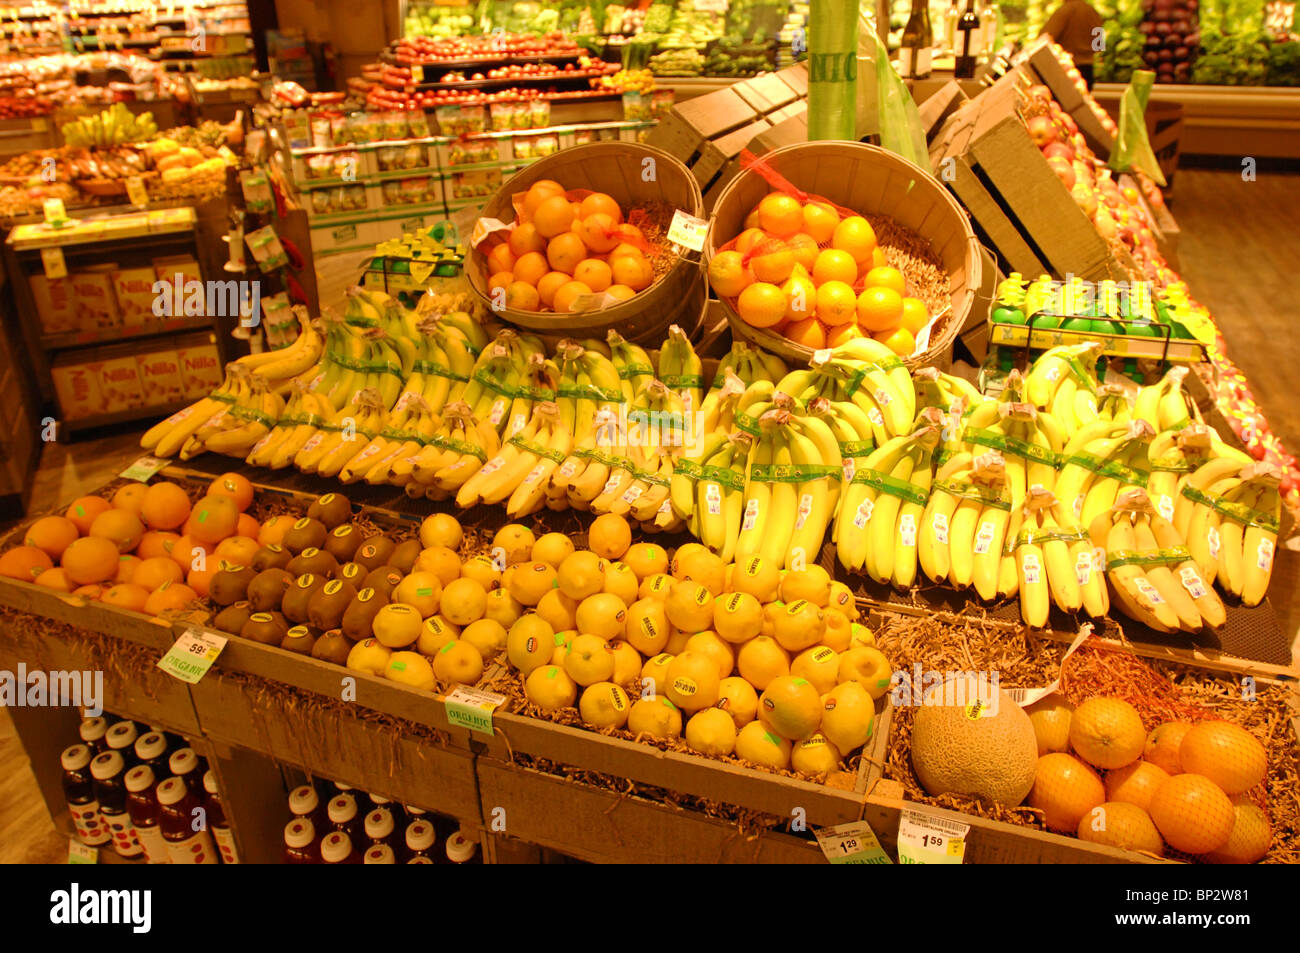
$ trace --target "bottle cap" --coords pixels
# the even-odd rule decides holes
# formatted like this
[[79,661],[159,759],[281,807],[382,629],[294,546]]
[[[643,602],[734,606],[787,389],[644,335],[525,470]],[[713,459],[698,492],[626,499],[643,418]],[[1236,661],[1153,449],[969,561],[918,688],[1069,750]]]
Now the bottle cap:
[[337,790],[341,792],[349,792],[353,790],[352,786],[346,784],[341,782],[335,781],[334,785]]
[[91,763],[91,775],[96,780],[106,780],[115,776],[123,771],[125,767],[125,763],[120,753],[116,751],[108,751],[97,756]]
[[130,748],[137,741],[138,733],[136,725],[130,721],[122,721],[112,726],[107,733],[106,742],[109,748],[116,749]]
[[153,760],[164,754],[167,746],[165,736],[159,732],[151,732],[137,738],[135,745],[135,755],[142,760]]
[[413,806],[408,804],[409,805],[403,805],[407,814],[413,817],[417,817],[425,815],[429,812],[425,809]]
[[170,805],[178,803],[183,800],[188,792],[183,779],[178,777],[170,777],[162,782],[158,788],[157,795],[160,805]]
[[174,775],[183,776],[197,768],[198,758],[193,749],[186,747],[178,750],[171,755],[168,766]]
[[435,862],[428,857],[423,855],[418,855],[411,858],[406,862],[409,864],[432,864]]
[[91,762],[91,750],[87,744],[74,744],[63,751],[60,759],[62,768],[66,771],[75,771],[83,768]]
[[473,858],[478,848],[477,842],[470,840],[459,831],[447,838],[446,847],[446,853],[449,860],[458,863],[467,862]]
[[355,798],[349,794],[343,794],[331,799],[328,808],[328,819],[335,824],[348,822],[356,816],[357,808]]
[[147,765],[139,765],[129,770],[125,778],[125,785],[128,792],[134,793],[145,790],[153,785],[155,780],[152,768]]
[[312,785],[302,785],[292,791],[289,798],[289,810],[295,815],[300,817],[314,813],[319,805],[319,798],[316,791]]
[[211,769],[204,773],[203,782],[204,791],[211,795],[218,795],[218,789],[215,774]]
[[436,838],[436,833],[432,824],[424,820],[416,820],[407,826],[405,834],[405,841],[407,848],[413,851],[426,851],[432,847]]
[[394,825],[392,814],[385,808],[377,808],[366,815],[364,826],[366,836],[374,840],[388,837],[393,833]]
[[339,863],[345,861],[352,852],[352,846],[350,838],[346,833],[335,831],[327,835],[321,843],[321,852],[322,860],[327,863]]
[[370,794],[370,799],[374,805],[381,806],[390,803],[390,799],[378,795]]
[[309,846],[315,839],[315,831],[313,822],[308,818],[297,818],[286,824],[284,831],[284,839],[286,846],[294,848],[303,848]]
[[103,717],[91,717],[83,720],[79,728],[79,735],[82,740],[89,743],[104,737],[108,729],[107,720]]
[[395,864],[396,862],[394,853],[390,847],[386,845],[376,845],[366,851],[363,861],[364,864]]

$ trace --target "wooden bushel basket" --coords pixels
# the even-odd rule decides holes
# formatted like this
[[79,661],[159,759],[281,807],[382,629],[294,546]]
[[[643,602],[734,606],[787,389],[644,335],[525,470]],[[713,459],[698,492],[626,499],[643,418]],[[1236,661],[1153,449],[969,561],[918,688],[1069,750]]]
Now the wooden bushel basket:
[[[932,328],[926,351],[903,360],[912,367],[949,362],[953,342],[966,322],[981,284],[980,250],[966,213],[948,191],[926,171],[882,148],[857,142],[826,141],[792,145],[770,152],[762,158],[798,188],[869,217],[886,216],[930,242],[950,280],[950,306]],[[743,230],[745,217],[773,187],[758,173],[747,169],[731,181],[718,198],[705,248],[706,264],[720,247]],[[813,351],[770,331],[753,327],[740,318],[726,299],[722,300],[733,335],[797,363],[807,363]]]
[[[483,209],[482,217],[510,223],[516,218],[511,196],[525,191],[538,180],[553,179],[568,190],[587,189],[606,193],[616,200],[626,215],[630,209],[657,202],[703,219],[703,199],[696,179],[678,159],[660,149],[632,142],[601,142],[571,148],[532,163],[507,181]],[[648,288],[626,301],[604,309],[562,314],[493,308],[487,288],[487,254],[502,238],[494,236],[471,251],[465,262],[465,272],[475,292],[482,298],[488,311],[507,324],[545,334],[603,338],[609,328],[638,343],[661,344],[670,325],[694,326],[702,306],[697,287],[703,282],[699,264],[680,257]],[[645,180],[646,159],[654,159],[653,179]],[[665,233],[669,222],[662,222]]]

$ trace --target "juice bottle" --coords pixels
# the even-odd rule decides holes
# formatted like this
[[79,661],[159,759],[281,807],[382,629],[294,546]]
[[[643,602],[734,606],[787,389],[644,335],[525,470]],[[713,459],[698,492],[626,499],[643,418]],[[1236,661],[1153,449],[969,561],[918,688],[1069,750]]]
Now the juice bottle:
[[196,801],[201,799],[203,791],[202,780],[206,767],[192,748],[186,747],[174,751],[169,758],[168,766],[172,776],[179,778],[184,782],[189,793],[195,797]]
[[409,857],[407,863],[433,864],[436,860],[433,859],[436,836],[435,828],[428,820],[416,819],[407,826],[405,833],[405,844]]
[[163,864],[169,862],[165,841],[162,836],[160,825],[161,812],[156,797],[156,779],[152,768],[147,764],[141,764],[129,770],[125,778],[125,785],[128,793],[127,800],[128,813],[148,862],[152,864]]
[[284,859],[286,864],[321,864],[320,843],[317,838],[315,826],[309,817],[297,817],[286,825],[284,833]]
[[219,851],[223,864],[236,864],[240,863],[233,833],[226,818],[224,807],[217,787],[215,773],[209,769],[203,776],[204,791],[206,796],[203,803],[207,813],[207,822]]
[[322,841],[319,849],[323,864],[355,864],[361,862],[361,858],[354,849],[352,839],[344,832],[336,830],[329,833]]
[[339,793],[351,795],[355,801],[357,806],[358,814],[363,817],[372,807],[372,800],[368,794],[342,782],[334,782],[334,786]]
[[107,750],[120,752],[127,769],[134,766],[136,762],[134,751],[134,745],[138,736],[138,729],[134,722],[126,719],[113,725],[108,731],[106,737]]
[[194,811],[199,805],[198,799],[189,792],[184,781],[179,777],[172,777],[163,781],[157,788],[157,796],[161,811],[160,827],[167,846],[167,853],[172,864],[218,864],[215,846],[206,826],[196,831]]
[[289,809],[294,816],[300,818],[310,818],[317,830],[328,831],[330,827],[328,814],[314,786],[310,784],[305,784],[294,789],[289,795]]
[[384,797],[371,794],[370,799],[373,804],[375,809],[384,808],[388,810],[392,815],[395,826],[399,831],[403,829],[408,821],[408,819],[402,805]]
[[364,864],[396,864],[396,859],[392,848],[386,844],[380,844],[378,845],[372,845],[365,853],[363,861]]
[[449,836],[446,843],[446,855],[448,860],[455,864],[482,864],[482,859],[478,852],[479,845],[477,841],[466,836],[463,829]]
[[364,830],[369,847],[382,844],[395,850],[400,844],[392,812],[387,807],[377,807],[366,815],[364,822]]
[[135,756],[139,764],[147,764],[151,769],[155,780],[170,776],[166,737],[161,733],[152,731],[137,738],[134,747]]
[[341,794],[331,799],[328,808],[328,816],[331,830],[347,834],[350,839],[359,843],[363,842],[364,828],[361,818],[358,813],[357,803],[352,794]]
[[82,843],[91,846],[103,845],[110,840],[110,834],[101,816],[90,766],[92,758],[92,749],[87,743],[71,745],[61,753],[61,765],[63,769],[62,786],[72,816],[77,837]]
[[105,737],[108,730],[107,720],[103,717],[92,717],[84,719],[79,727],[79,735],[81,739],[93,752],[92,756],[101,753],[107,749]]
[[109,831],[115,852],[125,858],[139,857],[144,853],[127,810],[127,790],[124,782],[126,767],[120,751],[111,750],[96,756],[91,763],[91,771],[95,784],[95,791],[99,804],[100,815]]

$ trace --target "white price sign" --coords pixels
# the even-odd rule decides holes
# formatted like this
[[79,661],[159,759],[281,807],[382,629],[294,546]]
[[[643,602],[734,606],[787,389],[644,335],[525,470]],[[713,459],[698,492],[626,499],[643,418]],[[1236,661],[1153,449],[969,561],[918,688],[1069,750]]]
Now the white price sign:
[[969,824],[938,817],[915,810],[904,810],[901,815],[897,844],[900,864],[960,864],[964,861],[965,837],[970,828]]
[[158,663],[158,667],[179,679],[193,684],[199,682],[213,664],[228,641],[225,637],[213,632],[208,632],[190,628],[183,633]]
[[892,862],[880,844],[874,832],[865,821],[857,821],[831,827],[823,828],[813,831],[818,843],[830,864],[891,864]]
[[674,214],[667,236],[669,242],[676,244],[697,252],[702,250],[705,242],[708,230],[708,222],[677,209]]

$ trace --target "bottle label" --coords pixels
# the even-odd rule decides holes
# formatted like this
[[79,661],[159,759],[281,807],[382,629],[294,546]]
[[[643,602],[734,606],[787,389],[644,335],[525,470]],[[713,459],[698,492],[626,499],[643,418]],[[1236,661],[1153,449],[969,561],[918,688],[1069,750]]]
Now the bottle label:
[[97,846],[109,842],[111,835],[100,813],[98,801],[92,801],[84,804],[69,806],[78,840],[89,846]]
[[143,848],[138,839],[134,826],[126,812],[112,813],[101,811],[101,816],[109,831],[114,850],[121,857],[137,857],[143,855]]
[[212,827],[211,832],[220,853],[222,864],[240,864],[238,853],[232,831],[228,828]]
[[211,837],[207,831],[201,831],[181,840],[167,839],[166,844],[167,854],[172,864],[184,865],[217,864],[217,853]]
[[144,854],[149,864],[164,864],[169,862],[169,857],[167,851],[167,841],[163,838],[160,828],[156,825],[145,827],[136,826],[136,835],[144,851]]

